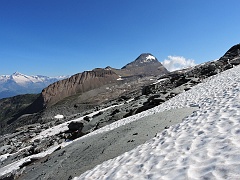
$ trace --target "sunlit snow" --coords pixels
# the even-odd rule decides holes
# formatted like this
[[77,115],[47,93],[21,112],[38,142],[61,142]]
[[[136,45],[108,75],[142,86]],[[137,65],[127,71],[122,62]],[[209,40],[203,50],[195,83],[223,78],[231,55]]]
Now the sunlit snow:
[[[163,132],[158,133],[156,137],[144,144],[139,146],[131,151],[105,162],[86,172],[74,180],[81,179],[164,179],[240,179],[240,115],[240,65],[238,67],[225,72],[215,77],[212,77],[188,91],[181,94],[171,99],[165,103],[147,112],[150,113],[162,111],[165,109],[187,106],[192,104],[197,105],[201,108],[187,118],[181,123],[171,127]],[[115,128],[117,123],[120,125],[121,121],[115,123]]]

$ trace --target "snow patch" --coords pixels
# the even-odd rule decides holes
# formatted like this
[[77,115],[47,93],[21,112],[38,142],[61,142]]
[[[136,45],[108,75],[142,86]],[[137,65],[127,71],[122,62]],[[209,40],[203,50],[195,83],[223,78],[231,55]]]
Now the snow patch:
[[162,78],[164,79],[157,80],[157,81],[153,83],[154,84],[152,85],[157,84],[164,81],[168,79],[169,78]]
[[120,77],[116,80],[120,80],[118,81],[123,80],[121,76],[118,76]]
[[46,155],[50,154],[60,147],[61,146],[55,146],[50,148],[44,152],[43,152],[29,156],[17,161],[10,164],[1,168],[0,169],[0,177],[8,173],[14,172],[15,171],[21,168],[20,167],[20,166],[27,162],[30,162],[32,158],[33,159],[39,159],[46,156]]
[[63,119],[64,117],[65,116],[59,114],[53,117],[56,119]]

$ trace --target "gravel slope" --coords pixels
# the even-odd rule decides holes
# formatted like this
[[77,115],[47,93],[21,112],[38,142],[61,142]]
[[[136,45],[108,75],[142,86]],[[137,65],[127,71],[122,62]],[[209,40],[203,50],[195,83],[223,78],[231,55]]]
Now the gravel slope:
[[105,161],[118,156],[124,153],[153,138],[157,133],[174,124],[181,122],[183,118],[189,115],[198,108],[194,107],[190,108],[185,108],[166,111],[148,116],[142,118],[138,120],[112,130],[91,136],[79,139],[79,140],[43,159],[27,167],[26,172],[18,179],[57,179],[61,180],[70,179],[73,177],[78,176],[88,170]]

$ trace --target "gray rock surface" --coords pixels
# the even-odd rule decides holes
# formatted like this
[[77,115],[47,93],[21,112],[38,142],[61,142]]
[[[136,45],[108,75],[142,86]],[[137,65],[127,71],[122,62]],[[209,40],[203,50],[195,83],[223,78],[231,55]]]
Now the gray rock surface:
[[122,154],[153,138],[157,133],[162,131],[170,126],[180,122],[184,119],[183,118],[191,114],[191,113],[198,108],[185,108],[181,109],[177,109],[163,112],[145,117],[115,129],[111,131],[83,138],[60,150],[55,152],[51,155],[37,162],[26,167],[25,171],[19,179],[20,180],[54,179],[63,180],[69,179],[71,177],[77,176],[103,162],[110,159]]

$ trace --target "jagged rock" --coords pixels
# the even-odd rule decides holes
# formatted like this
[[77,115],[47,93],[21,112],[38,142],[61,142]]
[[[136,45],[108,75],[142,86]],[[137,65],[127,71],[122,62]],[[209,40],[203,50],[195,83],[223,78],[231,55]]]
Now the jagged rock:
[[235,66],[240,64],[240,58],[236,58],[232,60],[231,59],[230,63]]
[[2,180],[14,180],[15,178],[15,172],[11,173],[8,173],[0,177],[1,179]]
[[0,155],[12,152],[14,148],[14,146],[9,145],[5,145],[1,147],[0,148]]
[[230,63],[235,62],[235,60],[240,58],[240,44],[238,44],[233,46],[218,60],[221,62],[226,63]]
[[153,99],[153,103],[154,105],[158,105],[166,101],[166,98],[164,97],[158,97],[160,98],[155,98]]
[[74,131],[81,131],[84,126],[82,122],[77,122],[73,121],[68,125],[69,131],[73,132]]
[[123,95],[118,99],[122,101],[125,100],[125,101],[130,99],[132,97],[125,96],[127,95]]
[[89,122],[91,119],[89,116],[86,116],[82,119]]
[[111,114],[111,116],[112,116],[120,112],[120,110],[119,109],[115,109]]

